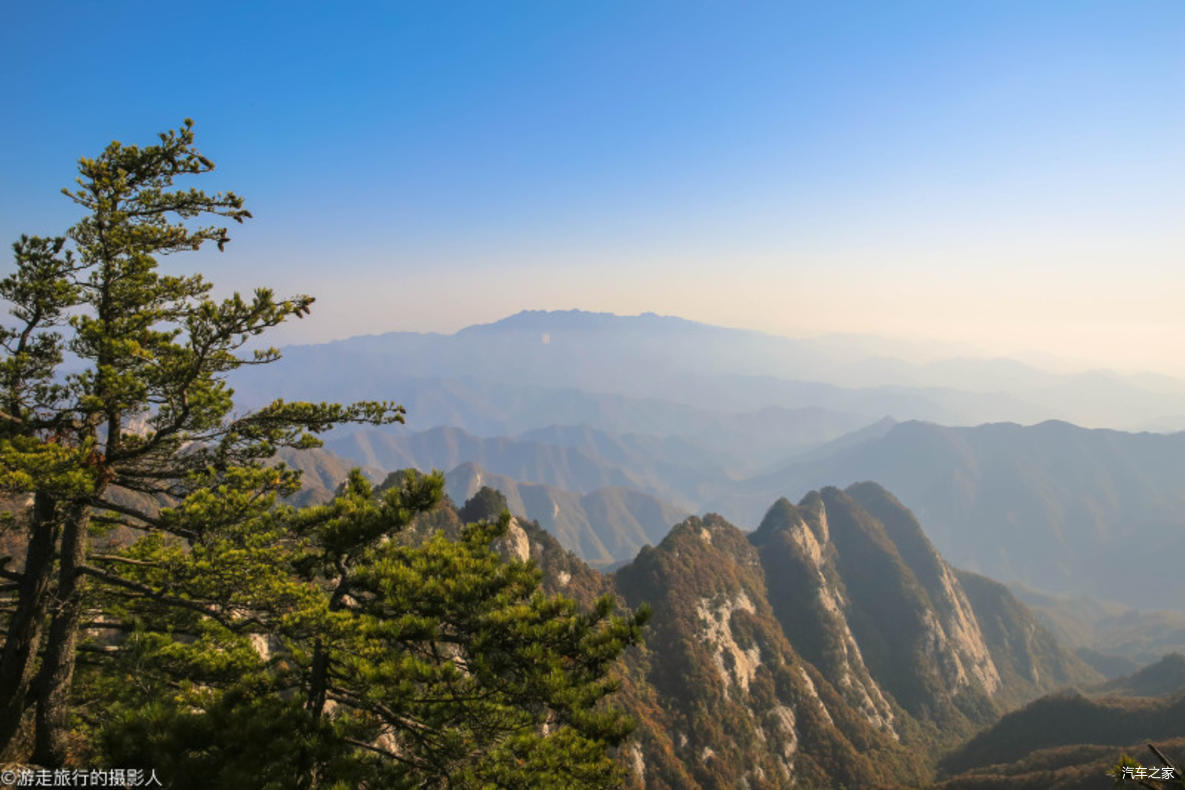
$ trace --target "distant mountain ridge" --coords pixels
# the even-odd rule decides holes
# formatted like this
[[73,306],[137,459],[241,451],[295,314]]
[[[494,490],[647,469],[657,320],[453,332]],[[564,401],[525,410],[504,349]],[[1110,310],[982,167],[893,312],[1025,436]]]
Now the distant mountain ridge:
[[561,331],[592,331],[617,330],[651,332],[695,332],[710,333],[719,332],[758,337],[768,336],[764,333],[751,330],[720,327],[675,316],[660,315],[653,312],[646,312],[633,316],[626,316],[605,312],[593,312],[576,309],[566,310],[534,310],[527,309],[490,323],[473,325],[460,329],[459,333],[473,333],[511,331],[546,332]]
[[1080,744],[1108,744],[1114,747],[1116,761],[1122,748],[1143,741],[1164,741],[1180,737],[1185,727],[1185,695],[1171,699],[1121,698],[1091,699],[1080,693],[1068,692],[1042,697],[1021,709],[1005,716],[998,722],[943,759],[944,768],[954,774],[995,764],[1016,762],[1038,750]]
[[[775,405],[791,408],[818,406],[865,415],[868,422],[881,416],[965,424],[1005,420],[1030,423],[1052,418],[1129,429],[1171,425],[1185,429],[1181,406],[1185,382],[1170,378],[1094,372],[1069,375],[1044,372],[1014,360],[950,358],[920,365],[892,358],[892,344],[873,338],[790,338],[651,314],[626,316],[578,311],[525,311],[495,322],[468,327],[451,335],[405,332],[358,337],[326,344],[288,347],[285,360],[263,372],[246,371],[234,381],[242,399],[264,391],[303,399],[379,397],[406,400],[413,389],[423,389],[430,382],[468,377],[506,387],[572,388],[587,393],[658,399],[721,412],[752,411]],[[335,391],[327,394],[317,383],[331,384]],[[571,422],[551,417],[547,422]]]
[[[1156,610],[1137,609],[1126,605],[1103,601],[1088,595],[1058,596],[1040,592],[1023,586],[1016,590],[1017,595],[1059,639],[1106,676],[1113,677],[1130,674],[1141,666],[1155,663],[1168,653],[1185,653],[1185,612],[1164,609]],[[1164,605],[1172,604],[1170,600],[1161,600]]]
[[386,433],[378,431],[359,431],[327,441],[326,447],[342,456],[367,465],[388,469],[417,468],[426,471],[434,469],[451,469],[470,461],[493,473],[523,482],[540,483],[575,492],[584,493],[607,487],[629,487],[677,502],[683,499],[681,493],[659,476],[648,475],[645,470],[628,469],[614,464],[582,448],[504,437],[482,438],[456,428],[441,427],[418,433]]
[[724,486],[703,505],[750,524],[760,517],[760,501],[784,495],[799,495],[828,481],[875,480],[896,493],[922,520],[935,543],[952,562],[995,578],[1053,592],[1086,593],[1139,608],[1169,608],[1185,600],[1185,578],[1175,569],[1185,551],[1185,434],[1135,434],[1109,430],[1091,430],[1056,421],[1027,426],[1006,423],[957,428],[913,421],[894,425],[883,435],[829,452],[822,447],[769,473]]
[[1171,653],[1164,656],[1158,661],[1142,668],[1126,677],[1113,679],[1092,690],[1095,695],[1104,696],[1165,697],[1175,697],[1185,695],[1185,653]]
[[[612,593],[630,607],[650,605],[654,612],[644,649],[630,652],[622,671],[619,701],[641,723],[634,742],[620,755],[634,788],[920,787],[933,779],[935,756],[1014,707],[1063,686],[1095,686],[1102,678],[1065,649],[1004,586],[952,567],[938,554],[911,513],[889,492],[874,483],[858,483],[845,490],[826,487],[808,494],[796,505],[783,498],[769,508],[758,530],[747,535],[717,515],[686,518],[614,574],[598,574],[528,519],[515,519],[499,547],[510,556],[533,559],[543,572],[545,590],[569,593],[588,605],[597,594]],[[508,506],[562,494],[548,487],[501,480],[470,464],[454,470],[453,501],[481,485],[513,483]],[[455,506],[445,503],[416,530],[459,529]],[[477,518],[496,514],[498,497],[473,496],[463,511]],[[476,501],[485,501],[486,512],[474,512]]]
[[[377,375],[370,368],[390,364],[382,357],[357,359],[346,355],[340,358],[327,348],[318,350],[315,360],[299,360],[291,354],[284,370],[268,381],[278,394],[290,400],[396,399],[408,410],[406,430],[420,431],[436,427],[455,427],[480,436],[515,436],[556,425],[582,426],[611,433],[678,437],[711,449],[723,465],[735,467],[738,473],[752,474],[763,467],[825,443],[871,423],[881,415],[842,410],[838,407],[769,405],[754,409],[702,408],[668,398],[634,397],[599,390],[587,391],[570,386],[547,386],[482,379],[468,374],[449,377],[417,377],[404,375],[393,369]],[[236,385],[247,395],[260,389],[261,382],[245,379]]]
[[[568,550],[574,551],[585,561],[597,567],[605,567],[632,559],[643,546],[660,542],[673,525],[687,517],[687,511],[635,488],[601,486],[585,492],[569,490],[548,484],[517,480],[509,476],[491,472],[467,460],[445,472],[446,491],[456,503],[464,502],[483,486],[494,488],[504,495],[512,512],[537,523],[557,539]],[[309,450],[282,449],[276,459],[302,471],[303,489],[287,501],[296,505],[319,504],[328,501],[359,461],[346,458],[327,448]],[[399,448],[383,447],[369,455],[370,460],[384,464],[362,466],[363,473],[374,482],[383,481],[390,472],[405,468],[433,469],[433,464],[418,464],[415,457],[399,455]]]
[[[922,519],[936,545],[962,567],[1029,588],[1070,595],[1087,594],[1143,610],[1172,607],[1185,599],[1185,578],[1176,573],[1174,558],[1185,553],[1185,434],[1141,434],[1085,429],[1058,421],[1035,425],[991,424],[968,428],[952,428],[926,423],[883,420],[799,455],[773,471],[739,480],[723,454],[691,438],[633,433],[617,434],[584,426],[552,425],[511,437],[483,438],[456,428],[390,432],[364,431],[329,438],[327,447],[361,465],[388,469],[407,467],[450,470],[471,461],[490,474],[584,494],[600,488],[632,488],[689,513],[714,511],[749,529],[759,525],[767,503],[784,496],[797,497],[830,481],[876,480],[898,494]],[[1105,650],[1089,640],[1072,639],[1075,644]],[[1131,657],[1147,661],[1156,656],[1136,652]],[[600,548],[587,558],[601,563]],[[1180,641],[1156,649],[1176,649]]]
[[537,523],[564,546],[595,567],[632,559],[643,546],[660,542],[673,524],[686,518],[687,512],[650,495],[633,489],[614,487],[600,488],[583,494],[543,484],[522,482],[500,475],[491,474],[472,462],[467,462],[446,473],[446,490],[455,502],[465,502],[484,485],[496,489],[505,496],[511,511]]

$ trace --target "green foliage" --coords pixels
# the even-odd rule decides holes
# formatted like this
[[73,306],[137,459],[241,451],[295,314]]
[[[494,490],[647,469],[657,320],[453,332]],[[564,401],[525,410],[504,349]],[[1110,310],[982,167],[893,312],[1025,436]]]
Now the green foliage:
[[[217,785],[393,787],[456,786],[606,787],[620,781],[607,750],[630,733],[631,721],[601,701],[617,687],[609,671],[625,647],[638,641],[644,616],[616,617],[608,598],[584,612],[571,600],[541,594],[539,570],[527,563],[502,560],[490,545],[507,530],[508,519],[467,525],[458,541],[436,534],[413,546],[392,538],[440,499],[442,477],[410,474],[377,495],[357,471],[341,494],[327,505],[302,510],[274,509],[261,518],[284,528],[277,534],[262,526],[251,529],[258,556],[244,561],[248,547],[231,532],[207,542],[213,553],[155,548],[157,563],[168,562],[173,594],[212,605],[207,586],[222,564],[246,564],[225,575],[238,582],[237,619],[228,608],[213,618],[175,608],[142,611],[142,628],[128,639],[117,663],[142,692],[129,698],[122,682],[97,694],[105,712],[99,725],[105,758],[114,764],[150,764],[165,767],[180,787]],[[158,568],[131,564],[127,575],[145,578]],[[273,743],[279,726],[286,732],[283,747]],[[259,744],[252,768],[250,743]]]
[[[607,598],[588,611],[539,591],[540,574],[532,565],[503,561],[490,547],[507,529],[506,519],[466,526],[459,539],[391,540],[441,498],[441,476],[407,475],[377,494],[357,472],[333,503],[301,512],[276,502],[300,488],[299,472],[271,462],[278,449],[317,447],[317,435],[341,423],[402,423],[404,409],[392,403],[274,403],[236,415],[226,375],[238,368],[278,360],[276,349],[245,351],[252,338],[310,309],[312,297],[277,298],[269,288],[216,301],[202,276],[163,273],[158,257],[230,241],[226,227],[199,223],[209,216],[241,222],[250,216],[238,195],[174,187],[174,179],[208,173],[214,165],[194,148],[191,121],[145,148],[113,142],[97,157],[80,159],[78,187],[64,192],[87,212],[63,239],[22,238],[14,247],[16,268],[0,285],[16,323],[0,331],[0,490],[27,499],[27,552],[21,572],[0,568],[11,582],[6,639],[0,663],[0,749],[20,742],[18,732],[34,710],[34,763],[153,765],[176,786],[326,787],[475,786],[603,787],[617,780],[607,749],[627,736],[631,722],[601,701],[616,687],[609,670],[625,647],[637,641],[644,616],[616,617]],[[91,546],[94,534],[113,531],[133,539],[103,553]],[[60,368],[66,353],[83,364],[68,376]]]
[[496,518],[499,514],[508,509],[507,499],[501,492],[488,486],[482,486],[464,505],[458,513],[464,522],[472,522]]
[[93,490],[94,480],[88,469],[91,447],[89,443],[76,447],[65,446],[33,437],[19,435],[0,440],[0,490],[8,495],[29,494],[37,491],[50,492],[58,497],[85,496]]
[[32,424],[38,424],[51,414],[51,409],[62,399],[64,388],[55,378],[56,366],[62,362],[63,339],[58,329],[67,310],[81,300],[81,288],[71,277],[75,264],[71,251],[64,250],[65,238],[48,239],[23,236],[13,247],[17,270],[0,281],[0,297],[11,305],[11,312],[18,322],[17,327],[0,327],[0,346],[4,351],[0,364],[0,385],[3,389],[5,414],[0,422],[0,435],[5,437],[31,433]]

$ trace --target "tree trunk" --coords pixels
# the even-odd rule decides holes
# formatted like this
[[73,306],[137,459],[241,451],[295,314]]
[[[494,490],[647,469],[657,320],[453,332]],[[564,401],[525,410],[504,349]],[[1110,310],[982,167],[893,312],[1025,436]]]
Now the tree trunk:
[[55,501],[47,494],[39,492],[34,495],[29,541],[26,551],[26,559],[18,594],[17,607],[8,624],[8,631],[0,662],[0,751],[7,749],[17,732],[29,701],[29,688],[34,674],[37,654],[40,646],[52,580],[59,525],[55,517]]
[[[314,648],[310,671],[309,687],[305,703],[305,709],[311,716],[311,728],[308,736],[315,739],[326,702],[327,690],[328,655],[320,639],[315,639]],[[307,739],[301,754],[300,772],[298,778],[298,790],[315,790],[319,784],[319,774],[313,753],[313,746]]]
[[78,569],[85,564],[91,506],[76,503],[71,508],[63,530],[58,592],[41,671],[38,677],[38,705],[36,713],[36,732],[33,762],[46,768],[57,768],[63,765],[66,755],[69,718],[69,698],[75,664],[76,651],[83,610],[84,577]]
[[[305,703],[305,710],[310,713],[312,720],[311,736],[316,739],[327,699],[330,661],[329,648],[319,636],[314,641],[314,647],[310,670],[309,687]],[[302,768],[299,780],[300,790],[313,790],[319,785],[319,775],[310,750],[307,746],[302,755]],[[331,613],[340,610],[348,588],[348,572],[345,564],[339,563],[338,568],[340,575],[334,591],[331,595],[328,608]]]
[[319,722],[324,710],[327,694],[327,680],[329,664],[329,656],[320,638],[314,640],[314,648],[310,671],[310,685],[305,705],[306,710],[311,714],[314,723]]

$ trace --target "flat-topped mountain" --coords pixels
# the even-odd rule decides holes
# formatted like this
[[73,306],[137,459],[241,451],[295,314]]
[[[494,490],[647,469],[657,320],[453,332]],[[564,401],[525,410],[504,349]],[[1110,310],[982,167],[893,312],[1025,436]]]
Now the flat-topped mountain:
[[650,334],[675,333],[700,334],[725,334],[743,337],[762,337],[765,333],[719,327],[674,316],[668,316],[647,312],[634,316],[623,316],[606,312],[593,312],[576,309],[568,310],[531,310],[527,309],[487,324],[473,325],[460,330],[459,334],[514,332],[522,331],[535,333],[586,332],[642,332]]
[[[1179,416],[1185,383],[1171,379],[1097,372],[1068,375],[1045,372],[1013,360],[948,358],[923,363],[903,361],[914,354],[905,344],[860,337],[791,338],[650,314],[626,316],[578,311],[525,311],[495,322],[472,326],[451,334],[397,332],[285,349],[285,360],[262,371],[244,371],[234,379],[237,392],[246,404],[262,393],[306,400],[396,399],[410,406],[420,428],[449,423],[487,434],[480,420],[491,415],[482,403],[469,402],[463,421],[443,419],[430,407],[466,379],[500,391],[486,400],[528,397],[539,388],[658,400],[721,413],[756,411],[772,406],[794,409],[812,406],[861,415],[867,423],[882,416],[963,424],[1010,420],[1029,423],[1054,418],[1127,429],[1185,427]],[[541,422],[499,428],[512,434],[551,423],[579,422],[550,413]]]

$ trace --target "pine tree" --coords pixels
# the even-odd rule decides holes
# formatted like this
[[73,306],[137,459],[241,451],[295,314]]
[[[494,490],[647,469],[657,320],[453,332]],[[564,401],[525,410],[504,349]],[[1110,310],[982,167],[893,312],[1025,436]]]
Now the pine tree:
[[[281,446],[311,446],[314,434],[342,422],[384,423],[401,420],[402,409],[390,403],[314,404],[277,402],[245,416],[234,417],[226,374],[245,364],[267,364],[279,358],[275,349],[242,353],[248,340],[289,318],[306,315],[313,300],[308,295],[279,300],[267,289],[217,302],[209,297],[211,286],[200,276],[162,274],[157,257],[230,241],[226,227],[191,225],[186,222],[211,215],[241,222],[250,216],[238,195],[174,188],[174,179],[209,172],[214,165],[194,148],[191,120],[177,131],[161,134],[158,144],[142,147],[111,143],[98,158],[80,160],[76,190],[62,190],[88,213],[61,239],[24,238],[15,245],[16,271],[0,283],[0,294],[12,304],[16,325],[1,331],[0,398],[6,408],[0,431],[0,481],[11,495],[32,495],[25,562],[21,571],[3,569],[17,593],[0,660],[0,749],[10,744],[30,703],[36,702],[36,739],[33,760],[54,767],[65,759],[69,704],[80,631],[87,613],[88,579],[110,585],[128,595],[171,596],[121,585],[109,568],[117,559],[89,556],[92,531],[119,525],[191,541],[196,536],[161,516],[160,504],[219,486],[239,486],[252,502],[269,492],[290,490],[298,481],[291,470],[263,471],[264,462]],[[66,376],[60,369],[64,351],[87,366]]]
[[[124,678],[98,707],[108,716],[101,733],[106,758],[114,763],[156,765],[180,787],[230,786],[275,787],[510,787],[601,788],[621,783],[608,751],[631,731],[632,722],[603,700],[617,687],[609,671],[625,647],[638,641],[645,613],[626,618],[612,615],[613,601],[602,599],[591,612],[582,612],[573,601],[540,593],[540,572],[529,563],[503,560],[490,546],[507,531],[509,515],[465,526],[458,540],[436,534],[406,536],[409,526],[440,501],[443,478],[408,473],[379,494],[355,471],[341,495],[328,505],[301,510],[273,509],[252,532],[261,537],[252,553],[227,540],[213,556],[177,552],[169,568],[164,547],[135,556],[148,564],[130,566],[129,574],[149,584],[158,572],[203,584],[209,567],[242,558],[234,573],[256,597],[240,619],[217,622],[170,608],[154,616],[150,601],[138,601],[142,622],[153,622],[151,634],[142,629],[118,659]],[[252,647],[245,633],[267,638]]]
[[[529,563],[503,560],[491,547],[508,528],[508,516],[489,520],[491,496],[457,539],[407,533],[442,498],[442,477],[407,474],[377,492],[356,472],[332,504],[298,511],[279,500],[299,487],[299,473],[272,462],[278,447],[315,447],[315,434],[343,422],[400,423],[404,411],[391,403],[317,404],[277,402],[237,417],[225,376],[242,365],[275,362],[275,349],[244,353],[249,339],[310,308],[310,296],[279,300],[268,290],[215,302],[201,276],[162,275],[157,256],[229,241],[225,227],[189,227],[185,222],[210,214],[241,221],[249,216],[238,196],[172,188],[175,177],[205,174],[214,166],[195,150],[189,121],[147,148],[112,143],[98,159],[81,159],[79,189],[67,193],[89,212],[63,239],[23,238],[16,246],[16,271],[0,283],[16,322],[0,334],[0,485],[13,501],[29,498],[14,523],[27,532],[23,567],[0,566],[12,598],[0,670],[0,747],[9,748],[34,709],[33,762],[54,768],[71,759],[154,767],[175,786],[326,787],[605,787],[619,780],[609,749],[628,735],[631,723],[606,700],[616,686],[610,670],[626,646],[637,643],[646,614],[618,617],[609,598],[584,612],[571,600],[541,594],[539,571]],[[82,372],[62,373],[66,353],[85,364]],[[102,549],[102,534],[120,538]]]

